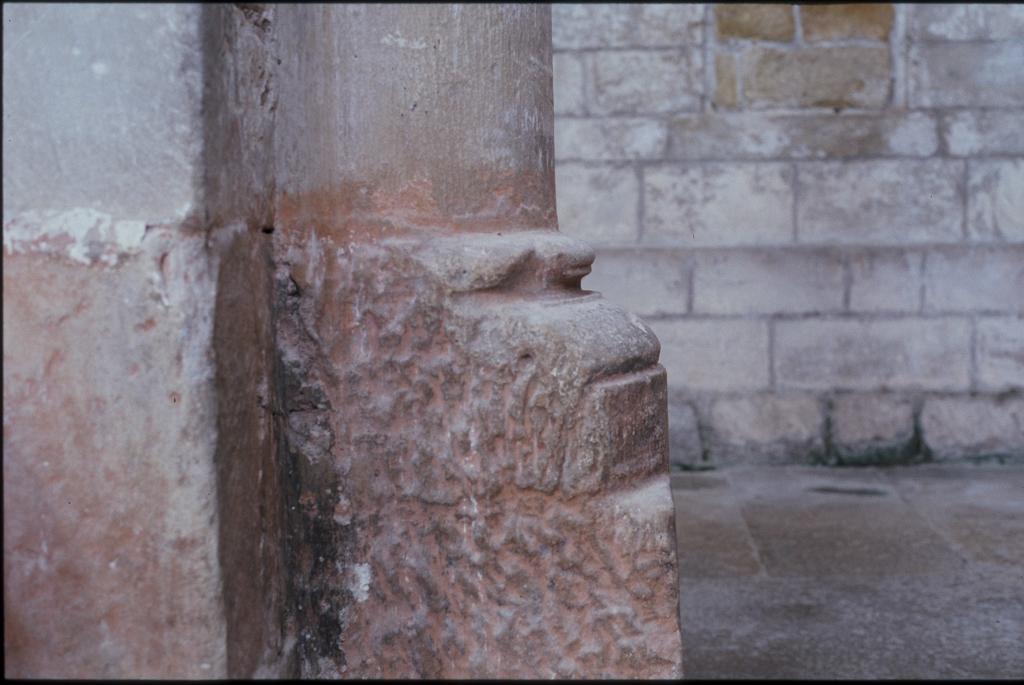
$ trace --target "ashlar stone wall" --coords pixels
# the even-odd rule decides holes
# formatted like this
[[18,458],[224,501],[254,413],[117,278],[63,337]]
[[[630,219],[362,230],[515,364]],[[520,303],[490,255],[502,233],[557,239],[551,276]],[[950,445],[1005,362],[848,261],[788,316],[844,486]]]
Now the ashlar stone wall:
[[858,462],[1024,456],[1024,7],[1011,5],[691,5],[555,5],[553,12],[558,212],[562,229],[600,247],[593,272],[583,283],[643,317],[657,331],[669,380],[673,464],[684,467],[743,462]]

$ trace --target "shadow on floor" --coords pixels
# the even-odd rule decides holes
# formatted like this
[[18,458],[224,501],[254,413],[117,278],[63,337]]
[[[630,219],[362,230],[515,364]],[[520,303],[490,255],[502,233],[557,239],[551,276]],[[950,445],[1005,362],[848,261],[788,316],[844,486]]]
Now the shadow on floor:
[[1007,678],[1024,676],[1024,466],[921,465],[910,467],[846,469],[823,467],[738,467],[716,471],[672,474],[681,582],[680,610],[684,649],[684,668],[688,678]]

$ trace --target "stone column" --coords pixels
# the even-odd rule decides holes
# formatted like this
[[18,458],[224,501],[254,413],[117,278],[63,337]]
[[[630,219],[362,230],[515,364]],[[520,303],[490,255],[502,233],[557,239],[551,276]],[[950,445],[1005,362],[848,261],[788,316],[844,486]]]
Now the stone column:
[[274,246],[282,453],[296,505],[289,510],[290,588],[299,672],[306,677],[678,677],[680,658],[672,511],[667,474],[665,377],[655,336],[639,320],[579,287],[594,257],[588,248],[557,233],[553,182],[550,14],[546,6],[332,6],[278,6],[274,23],[279,83],[275,129],[276,190]]

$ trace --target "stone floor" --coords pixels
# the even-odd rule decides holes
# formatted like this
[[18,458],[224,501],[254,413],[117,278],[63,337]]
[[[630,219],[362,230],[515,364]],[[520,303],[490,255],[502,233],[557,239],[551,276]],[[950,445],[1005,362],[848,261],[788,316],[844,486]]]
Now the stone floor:
[[1024,678],[1024,466],[923,465],[887,469],[808,467],[737,468],[672,475],[679,545],[684,662],[687,678]]

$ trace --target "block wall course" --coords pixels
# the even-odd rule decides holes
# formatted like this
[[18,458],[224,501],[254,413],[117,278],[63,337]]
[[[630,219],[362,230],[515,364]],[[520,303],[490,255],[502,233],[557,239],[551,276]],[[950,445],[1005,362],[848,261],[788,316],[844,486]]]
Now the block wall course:
[[796,50],[762,47],[755,47],[744,52],[740,62],[744,96],[747,103],[760,110],[772,107],[867,108],[876,109],[886,105],[890,96],[891,61],[888,48],[882,44],[878,46],[808,47]]
[[784,463],[792,462],[794,457],[806,459],[824,449],[824,417],[819,400],[811,395],[784,395],[761,394],[735,398],[722,398],[715,401],[711,408],[709,440],[720,462],[756,460],[761,463],[779,462]]
[[797,218],[800,241],[814,243],[903,244],[958,241],[963,235],[963,162],[934,159],[930,160],[836,161],[800,163],[797,167],[799,190]]
[[890,250],[858,251],[849,255],[850,275],[849,308],[855,312],[918,312],[921,306],[922,270],[923,254],[895,248]]
[[792,6],[779,4],[737,4],[717,4],[714,8],[717,38],[724,41],[731,39],[751,39],[787,42],[795,37],[795,23]]
[[862,4],[853,3],[832,5],[805,5],[800,8],[801,20],[804,39],[808,42],[817,42],[848,39],[861,39],[888,40],[894,21],[894,10],[892,4]]
[[665,321],[647,319],[661,343],[661,363],[667,369],[670,389],[730,391],[767,389],[769,382],[768,347],[768,327],[765,322],[736,320],[697,320]]
[[839,457],[854,460],[877,456],[886,452],[895,455],[913,450],[914,430],[914,404],[907,396],[852,393],[837,396],[833,399],[831,409],[831,441]]
[[565,163],[556,166],[556,201],[560,229],[566,234],[587,240],[596,246],[634,244],[638,234],[637,203],[639,196],[639,183],[636,171],[630,167],[618,165],[601,165]]
[[934,459],[939,460],[968,457],[995,456],[1019,458],[1024,457],[1024,398],[1000,398],[980,396],[933,398],[926,400],[922,409],[920,422],[924,441]]
[[[967,225],[969,237],[975,240],[1000,240],[1017,243],[1024,242],[1024,159],[1008,160],[972,160],[968,162],[967,205]],[[1024,129],[1024,116],[1020,122]]]
[[756,112],[719,113],[684,115],[673,118],[669,127],[670,138],[668,154],[670,158],[687,160],[710,159],[820,159],[874,157],[928,157],[938,152],[938,127],[936,117],[929,112],[890,112],[875,114],[822,114],[814,113],[780,114]]
[[702,246],[773,244],[790,242],[792,235],[793,176],[791,166],[784,163],[723,164],[698,165],[660,165],[647,168],[644,173],[644,198],[645,218],[643,243],[657,245]]
[[668,137],[666,122],[648,118],[560,118],[555,123],[555,155],[560,160],[577,159],[591,161],[595,160],[606,161],[644,159],[659,159],[663,157]]
[[1024,69],[1019,68],[1024,61],[1024,41],[1011,42],[981,43],[934,43],[912,44],[910,49],[909,76],[909,102],[912,107],[1024,107]]
[[970,348],[971,336],[969,320],[953,318],[925,319],[908,318],[893,320],[801,320],[776,322],[774,342],[776,383],[782,388],[860,390],[909,389],[940,390],[968,390],[970,383]]
[[673,47],[683,44],[700,44],[703,38],[704,6],[697,4],[596,4],[592,5],[554,4],[552,8],[552,37],[554,50],[596,48],[637,47]]
[[[554,90],[554,110],[556,117],[563,115],[577,115],[585,113],[584,98],[584,66],[580,55],[568,53],[554,53],[552,59],[553,80],[557,86]],[[554,144],[559,145],[557,136]]]
[[913,40],[924,41],[1002,40],[1024,38],[1024,7],[1017,4],[923,4],[910,5],[909,35]]
[[947,111],[943,116],[945,145],[951,155],[962,156],[993,155],[1024,155],[1024,129],[1021,125],[1021,110],[1006,109],[974,110],[973,109]]
[[844,297],[844,272],[842,260],[837,254],[826,251],[792,250],[783,251],[733,250],[729,251],[706,251],[695,255],[693,290],[693,311],[697,313],[718,314],[763,314],[833,312],[842,310]]
[[[584,56],[589,81],[586,86],[588,95],[587,108],[592,114],[611,115],[661,114],[696,110],[700,107],[703,91],[702,68],[703,52],[698,48],[678,49],[603,51],[589,53]],[[642,74],[644,78],[636,78],[637,74]]]
[[977,380],[979,388],[989,391],[1024,390],[1024,317],[980,318],[976,323],[976,350]]
[[827,445],[789,451],[791,462],[873,463],[871,459],[907,459],[924,444],[914,422],[927,398],[1013,392],[1020,386],[1021,248],[1024,241],[1024,13],[1017,5],[725,5],[555,6],[556,152],[562,228],[599,246],[598,259],[585,284],[644,317],[660,335],[672,393],[673,464],[690,468],[710,462],[786,460],[769,442],[722,439],[711,427],[746,406],[807,393],[828,417]]
[[927,253],[924,271],[924,312],[968,312],[981,311],[1004,312],[1024,312],[1024,244],[986,247],[976,246],[934,248]]
[[600,292],[613,302],[641,316],[653,316],[669,314],[686,314],[688,307],[690,286],[688,257],[685,253],[667,252],[644,252],[633,250],[600,250],[597,255],[590,274],[583,279],[583,288]]

